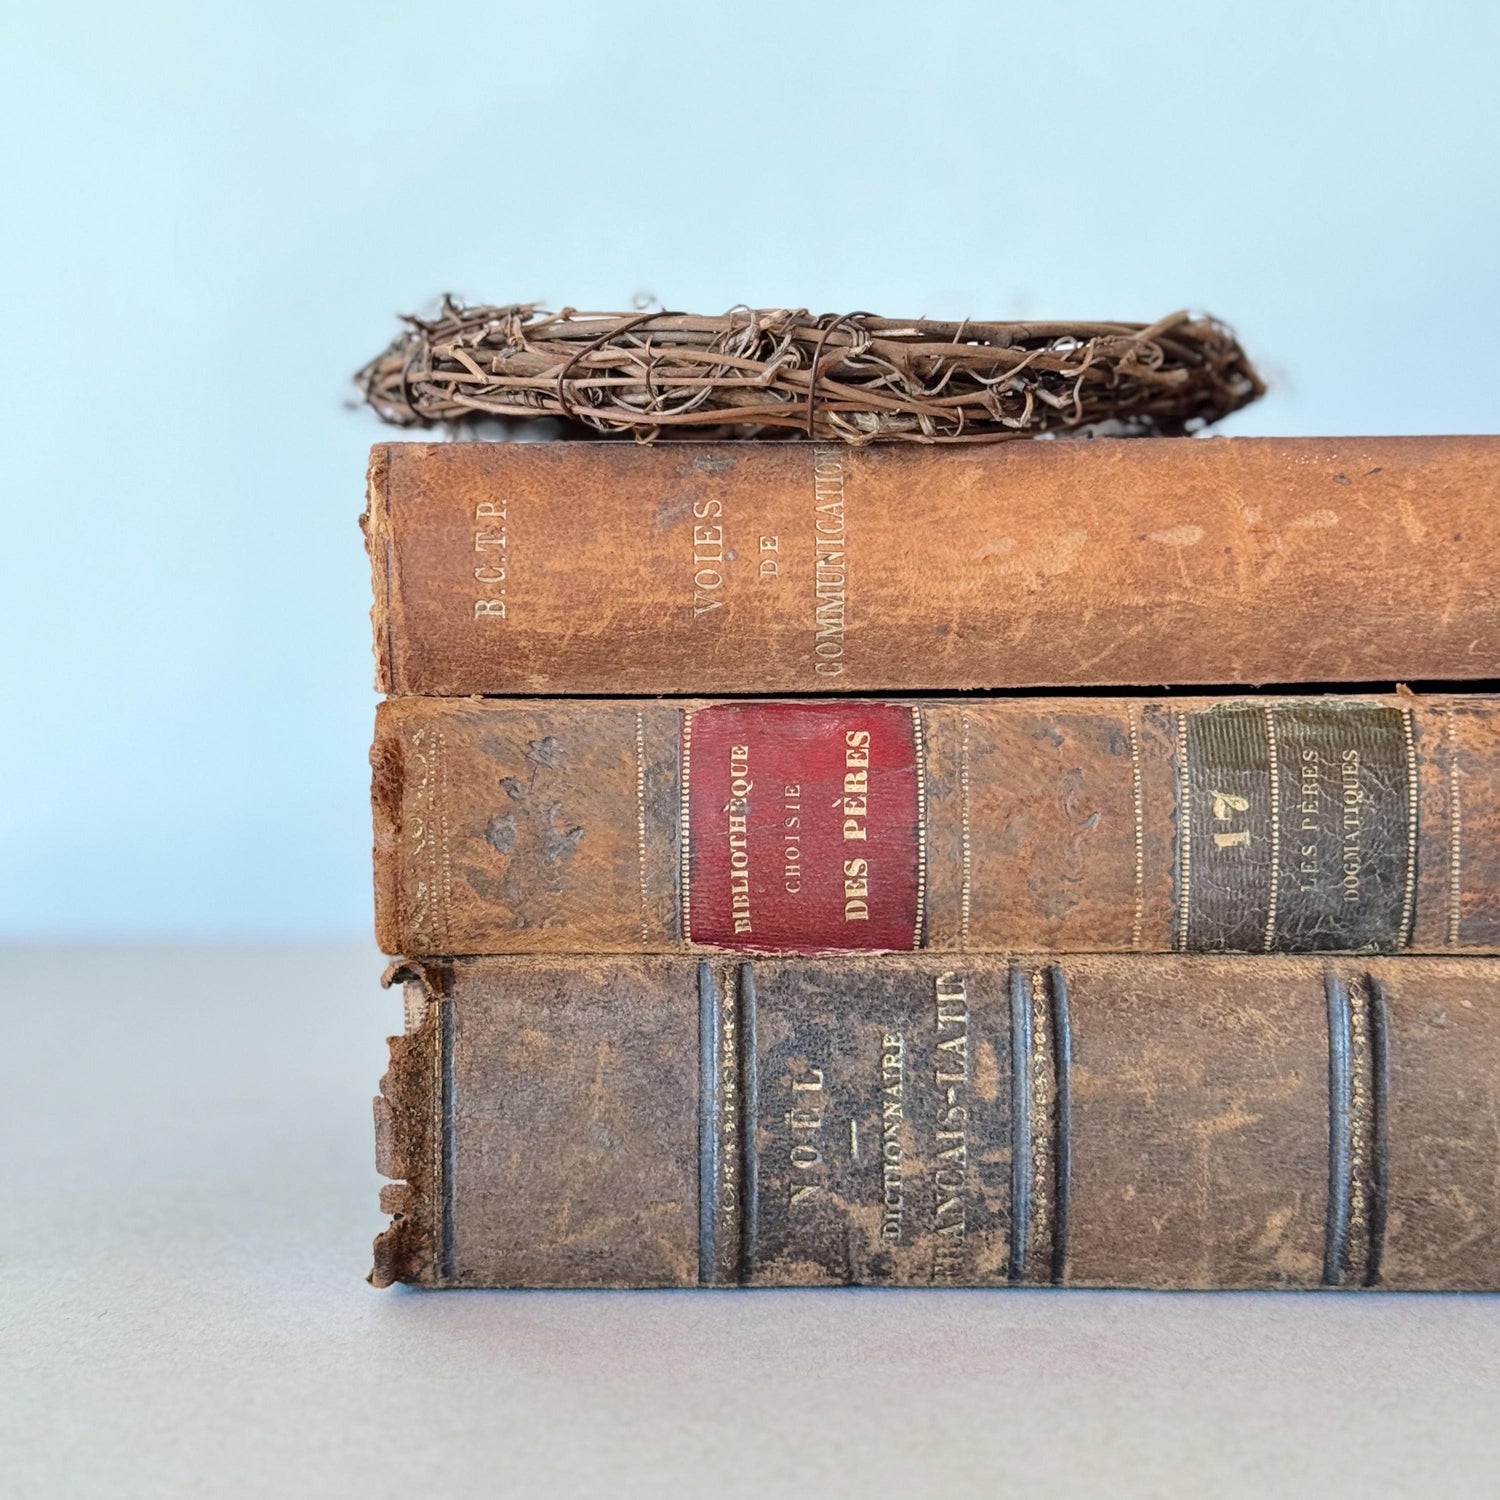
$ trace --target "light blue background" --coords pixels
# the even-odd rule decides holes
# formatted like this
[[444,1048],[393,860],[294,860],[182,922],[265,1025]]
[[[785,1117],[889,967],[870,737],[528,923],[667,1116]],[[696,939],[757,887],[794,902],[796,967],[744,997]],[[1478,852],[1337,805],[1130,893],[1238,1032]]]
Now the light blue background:
[[357,935],[370,929],[365,754],[372,714],[365,561],[355,524],[374,419],[346,408],[348,374],[437,292],[613,308],[646,291],[675,306],[717,311],[737,302],[936,316],[1152,318],[1185,304],[1229,319],[1275,383],[1272,395],[1225,430],[1288,433],[1494,431],[1499,389],[1497,7],[1487,4],[634,5],[337,4],[10,6],[0,104],[5,637],[0,774],[0,935],[41,939]]

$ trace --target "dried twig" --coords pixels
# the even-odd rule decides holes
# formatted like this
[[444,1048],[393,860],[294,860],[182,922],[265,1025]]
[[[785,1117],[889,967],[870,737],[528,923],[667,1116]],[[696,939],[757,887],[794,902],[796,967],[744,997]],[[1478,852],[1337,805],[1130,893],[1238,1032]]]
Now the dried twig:
[[815,317],[802,310],[735,309],[717,318],[666,312],[627,314],[545,310],[537,304],[466,307],[447,297],[434,318],[405,318],[406,330],[356,377],[364,397],[384,420],[402,426],[432,426],[485,419],[563,418],[579,436],[632,434],[642,441],[690,437],[808,437],[849,441],[986,442],[1072,429],[1161,436],[1192,431],[1254,400],[1265,387],[1229,329],[1214,320],[1179,311],[1152,324],[987,323],[884,319],[861,313]]

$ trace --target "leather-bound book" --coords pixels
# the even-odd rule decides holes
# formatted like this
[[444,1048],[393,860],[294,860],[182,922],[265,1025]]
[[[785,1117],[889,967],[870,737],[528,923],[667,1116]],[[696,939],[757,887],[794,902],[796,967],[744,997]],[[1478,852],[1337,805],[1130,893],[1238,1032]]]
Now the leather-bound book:
[[1500,1289],[1500,960],[1477,958],[1342,959],[1109,956],[941,959],[929,955],[872,959],[492,958],[401,964],[409,1012],[377,1105],[378,1158],[391,1225],[377,1243],[373,1281],[442,1286],[1060,1285],[1171,1288]]
[[374,621],[380,687],[395,695],[836,693],[1089,686],[1472,680],[1500,676],[1500,595],[1492,576],[1500,541],[1500,437],[1115,439],[966,446],[774,442],[638,444],[623,442],[381,444],[372,451],[366,528],[376,590]]
[[1486,952],[1500,947],[1500,698],[1398,695],[1245,699],[1001,698],[886,701],[393,699],[380,706],[373,758],[378,938],[390,954],[978,951]]

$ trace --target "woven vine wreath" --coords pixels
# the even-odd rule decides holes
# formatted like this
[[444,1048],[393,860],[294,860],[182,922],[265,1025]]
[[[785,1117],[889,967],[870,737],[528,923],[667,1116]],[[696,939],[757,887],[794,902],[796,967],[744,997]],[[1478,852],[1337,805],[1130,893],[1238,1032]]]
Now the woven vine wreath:
[[1211,318],[1177,312],[1152,324],[947,322],[736,308],[716,318],[671,312],[609,313],[546,310],[537,304],[468,307],[448,297],[433,318],[407,317],[405,331],[355,377],[366,400],[383,420],[405,427],[544,417],[563,419],[577,436],[632,434],[639,439],[739,437],[986,443],[1062,431],[1106,431],[1126,436],[1189,433],[1247,404],[1263,392],[1263,384],[1230,330]]

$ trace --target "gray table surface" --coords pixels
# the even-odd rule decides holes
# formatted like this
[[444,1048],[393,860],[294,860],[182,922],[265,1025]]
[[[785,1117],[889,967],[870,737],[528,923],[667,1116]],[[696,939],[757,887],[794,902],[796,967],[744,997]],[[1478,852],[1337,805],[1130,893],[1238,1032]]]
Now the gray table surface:
[[378,1216],[368,1105],[400,1003],[376,987],[381,960],[368,948],[10,950],[4,968],[3,1209],[0,1225],[0,1494],[8,1496],[431,1495],[958,1495],[1111,1496],[1494,1494],[1500,1491],[1500,1298],[1043,1292],[377,1293],[362,1282]]

